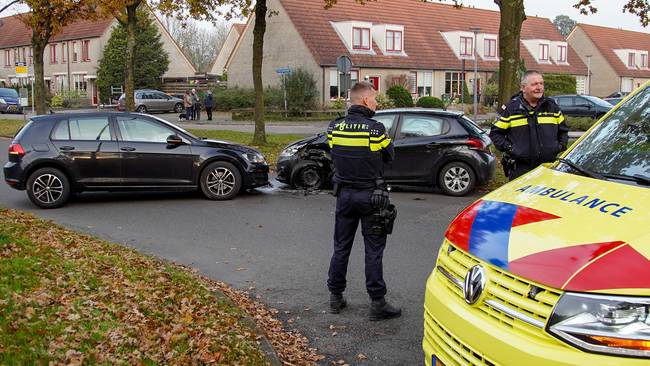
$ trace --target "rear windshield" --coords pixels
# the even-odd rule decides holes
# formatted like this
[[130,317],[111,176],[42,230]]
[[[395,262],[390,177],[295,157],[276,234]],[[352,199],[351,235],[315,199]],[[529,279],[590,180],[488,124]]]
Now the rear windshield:
[[478,135],[485,134],[486,132],[473,121],[465,116],[461,116],[464,122],[465,127],[467,128],[472,132],[473,132]]
[[582,96],[597,105],[605,107],[611,107],[611,104],[599,98],[591,96]]
[[623,104],[578,144],[566,157],[581,167],[608,177],[615,177],[626,178],[638,176],[638,177],[650,179],[650,86],[644,89]]
[[1,88],[0,91],[0,97],[18,98],[18,95],[17,91],[13,89]]

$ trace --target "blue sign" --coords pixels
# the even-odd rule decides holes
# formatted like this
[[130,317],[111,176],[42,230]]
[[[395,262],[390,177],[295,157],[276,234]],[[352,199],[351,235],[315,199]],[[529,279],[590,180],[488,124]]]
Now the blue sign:
[[279,74],[290,74],[291,72],[290,68],[288,67],[281,67],[283,68],[278,68],[274,71]]

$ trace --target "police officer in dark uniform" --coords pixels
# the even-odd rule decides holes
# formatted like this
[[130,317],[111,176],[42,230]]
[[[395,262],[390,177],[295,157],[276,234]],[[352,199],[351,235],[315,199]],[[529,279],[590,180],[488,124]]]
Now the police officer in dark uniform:
[[365,244],[365,270],[367,291],[371,299],[370,320],[380,320],[399,317],[402,310],[387,303],[384,297],[387,291],[383,276],[382,260],[388,232],[392,231],[392,222],[396,214],[388,199],[388,191],[383,179],[383,163],[392,161],[394,154],[394,148],[383,124],[372,119],[377,103],[375,99],[377,93],[369,82],[358,82],[352,88],[350,94],[351,106],[346,117],[331,122],[327,130],[329,144],[334,165],[334,194],[337,198],[334,239],[334,252],[331,259],[327,282],[330,293],[330,312],[339,313],[347,304],[342,294],[346,287],[346,277],[348,262],[355,235],[360,220]]
[[497,148],[505,154],[503,162],[507,177],[512,180],[526,173],[541,164],[554,161],[558,153],[566,149],[568,142],[568,128],[561,110],[554,100],[544,96],[544,81],[542,76],[538,71],[530,70],[523,75],[520,93],[516,95],[506,104],[502,106],[499,119],[492,127],[490,131],[490,137]]

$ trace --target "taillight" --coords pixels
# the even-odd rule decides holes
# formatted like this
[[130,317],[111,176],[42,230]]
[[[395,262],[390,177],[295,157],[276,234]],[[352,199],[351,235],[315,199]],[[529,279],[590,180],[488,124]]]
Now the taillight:
[[466,142],[467,146],[471,149],[480,150],[485,150],[487,147],[485,143],[480,139],[476,138],[469,138]]
[[10,157],[11,156],[22,157],[26,154],[22,146],[18,143],[12,143],[9,147],[8,152]]

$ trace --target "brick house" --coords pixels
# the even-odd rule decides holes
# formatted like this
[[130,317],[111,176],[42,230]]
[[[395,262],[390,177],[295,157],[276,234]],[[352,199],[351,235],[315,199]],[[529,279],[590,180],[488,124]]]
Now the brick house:
[[[341,55],[348,55],[353,61],[352,80],[368,79],[382,93],[396,80],[405,80],[414,97],[426,96],[457,95],[461,93],[461,78],[465,77],[469,90],[473,89],[474,35],[470,28],[481,27],[476,36],[479,70],[477,85],[480,94],[485,81],[498,69],[499,61],[498,48],[499,12],[465,7],[459,9],[450,5],[416,0],[399,0],[370,2],[363,6],[351,0],[341,0],[331,9],[325,11],[322,0],[268,0],[268,8],[275,13],[268,18],[265,39],[263,81],[265,85],[280,85],[280,77],[274,70],[282,67],[303,68],[314,74],[321,95],[320,102],[324,105],[344,92],[339,87],[339,76],[336,70],[336,58]],[[536,69],[543,72],[576,75],[578,92],[583,92],[587,73],[586,66],[548,19],[529,16],[522,27],[521,55],[528,69]],[[254,14],[249,20],[226,64],[230,86],[252,87],[251,67]]]
[[[47,88],[53,93],[76,90],[87,96],[90,103],[95,105],[98,100],[96,85],[96,72],[105,46],[109,40],[112,29],[117,25],[117,21],[112,18],[93,20],[79,20],[67,26],[58,34],[52,37],[44,51],[44,76]],[[31,45],[31,30],[22,23],[18,14],[10,17],[0,18],[0,80],[0,86],[23,85],[28,83],[34,72],[30,72],[30,78],[18,78],[15,74],[15,63],[21,61],[27,63],[32,71],[33,60]],[[158,26],[164,50],[169,54],[170,63],[168,71],[164,74],[163,78],[182,78],[193,77],[197,71],[159,20],[154,16],[154,23]]]
[[217,56],[210,69],[209,74],[221,76],[225,68],[226,63],[236,45],[238,40],[240,36],[244,31],[246,24],[240,24],[236,23],[231,25],[231,27],[221,48]]
[[649,55],[650,49],[650,34],[646,33],[604,27],[585,24],[578,24],[567,37],[570,46],[574,48],[578,55],[590,68],[592,81],[589,89],[590,95],[605,96],[617,91],[630,92],[650,79]]

